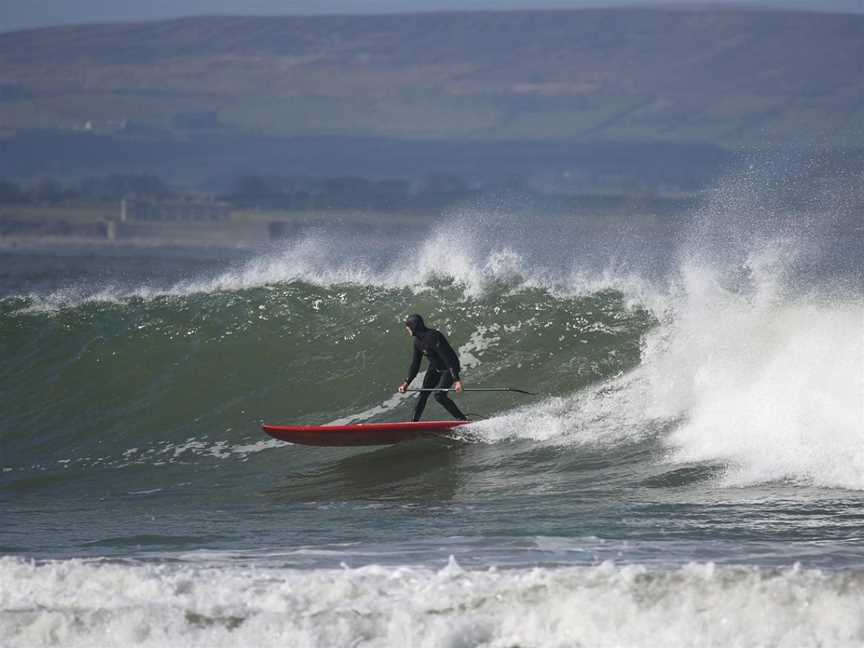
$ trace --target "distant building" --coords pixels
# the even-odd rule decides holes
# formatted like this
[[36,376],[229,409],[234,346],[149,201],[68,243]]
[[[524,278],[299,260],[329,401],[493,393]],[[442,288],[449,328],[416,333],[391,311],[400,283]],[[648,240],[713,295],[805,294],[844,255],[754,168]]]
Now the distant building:
[[189,196],[171,199],[161,199],[133,196],[125,196],[121,202],[120,222],[139,221],[224,221],[229,219],[230,213],[230,206],[226,203],[202,197]]

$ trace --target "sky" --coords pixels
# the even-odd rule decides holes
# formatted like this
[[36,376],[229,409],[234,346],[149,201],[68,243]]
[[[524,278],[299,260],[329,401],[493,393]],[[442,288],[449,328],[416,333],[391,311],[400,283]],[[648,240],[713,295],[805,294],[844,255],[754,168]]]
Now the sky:
[[466,9],[498,9],[569,8],[607,6],[639,6],[663,4],[712,5],[756,5],[782,8],[864,13],[864,0],[682,0],[547,0],[87,0],[0,0],[0,31],[9,31],[50,25],[156,19],[195,15],[235,14],[239,15],[338,14],[382,13]]

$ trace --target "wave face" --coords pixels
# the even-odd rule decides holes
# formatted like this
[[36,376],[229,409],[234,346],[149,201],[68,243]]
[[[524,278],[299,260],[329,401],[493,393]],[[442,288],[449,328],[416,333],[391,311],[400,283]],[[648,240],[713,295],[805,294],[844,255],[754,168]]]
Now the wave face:
[[[454,340],[473,384],[522,384],[549,394],[567,394],[636,366],[642,335],[653,322],[646,310],[629,308],[620,292],[604,291],[578,297],[556,297],[541,289],[490,289],[476,299],[449,285],[430,286],[418,294],[411,290],[352,284],[326,286],[294,282],[233,290],[88,303],[49,312],[18,310],[4,313],[2,334],[13,350],[3,402],[4,411],[14,413],[8,419],[11,452],[3,459],[7,468],[64,461],[64,470],[95,457],[111,466],[136,460],[157,441],[173,448],[192,436],[232,444],[254,432],[258,419],[321,423],[352,416],[366,418],[405,417],[411,404],[390,396],[407,371],[410,345],[401,322],[409,312],[422,311]],[[489,397],[471,402],[487,412],[493,405]]]
[[[28,583],[22,594],[0,587],[0,629],[18,645],[161,644],[275,643],[332,646],[360,636],[377,645],[467,643],[481,645],[607,644],[640,645],[659,635],[667,645],[852,645],[862,637],[861,534],[864,467],[864,235],[833,186],[792,214],[779,207],[763,176],[752,170],[729,179],[686,219],[635,218],[616,222],[541,216],[527,204],[490,202],[455,211],[438,226],[396,230],[388,241],[330,229],[239,260],[161,258],[68,256],[61,260],[5,252],[0,317],[3,363],[0,372],[0,505],[8,522],[0,530],[0,582]],[[455,437],[374,449],[323,449],[289,446],[263,436],[260,423],[319,423],[407,419],[414,401],[393,393],[407,371],[410,346],[401,322],[414,311],[445,332],[462,357],[466,386],[514,386],[540,395],[473,393],[457,397],[476,420]],[[397,613],[390,602],[397,596],[411,605]],[[68,603],[83,591],[92,584],[81,607]],[[444,416],[432,401],[426,417]]]
[[[558,444],[637,438],[675,420],[675,427],[664,439],[680,461],[721,461],[729,466],[730,484],[793,478],[828,486],[864,489],[864,457],[860,443],[862,350],[860,301],[779,296],[763,285],[746,294],[730,291],[708,269],[687,266],[679,294],[638,301],[622,289],[608,288],[568,295],[553,288],[492,283],[475,296],[449,278],[403,287],[359,283],[270,283],[227,290],[221,277],[210,287],[174,288],[174,293],[90,298],[73,306],[47,310],[37,298],[5,299],[0,324],[7,347],[2,403],[8,443],[3,466],[15,470],[25,466],[123,464],[173,453],[190,438],[206,444],[210,452],[220,441],[226,449],[251,436],[259,419],[314,423],[406,417],[410,405],[390,395],[405,373],[409,345],[400,326],[407,312],[422,312],[455,341],[472,384],[526,386],[551,398],[508,413],[499,411],[500,396],[472,396],[470,406],[492,417],[474,430],[487,441],[508,438],[556,439]],[[765,259],[755,259],[749,280],[759,282]]]

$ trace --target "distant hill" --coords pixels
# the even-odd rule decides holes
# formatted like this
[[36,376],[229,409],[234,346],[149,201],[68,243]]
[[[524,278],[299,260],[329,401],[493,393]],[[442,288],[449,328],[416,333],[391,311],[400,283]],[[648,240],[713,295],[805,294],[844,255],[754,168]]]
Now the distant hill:
[[150,140],[181,138],[190,133],[253,134],[266,137],[339,135],[454,141],[551,141],[704,142],[725,147],[861,146],[864,142],[864,15],[744,10],[619,10],[480,12],[341,17],[207,17],[143,23],[62,27],[0,34],[0,130],[47,129],[74,130]]

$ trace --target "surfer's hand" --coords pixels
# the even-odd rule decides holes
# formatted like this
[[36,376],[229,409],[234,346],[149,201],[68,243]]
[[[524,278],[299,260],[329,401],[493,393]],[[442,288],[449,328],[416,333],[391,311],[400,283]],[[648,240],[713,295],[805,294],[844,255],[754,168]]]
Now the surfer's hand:
[[398,388],[398,392],[401,393],[405,393],[408,386],[408,382],[403,382]]
[[455,390],[457,393],[462,391],[463,387],[462,385],[462,381],[460,380],[461,381],[456,381],[453,386]]

